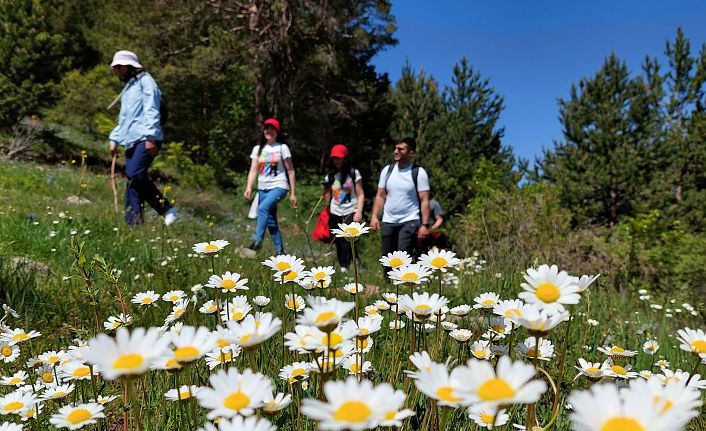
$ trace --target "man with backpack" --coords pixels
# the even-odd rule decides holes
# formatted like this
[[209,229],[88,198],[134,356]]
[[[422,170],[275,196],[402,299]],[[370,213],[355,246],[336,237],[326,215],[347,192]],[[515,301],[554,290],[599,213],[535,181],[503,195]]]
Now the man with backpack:
[[139,62],[136,54],[130,51],[121,50],[116,52],[110,66],[124,85],[123,90],[118,98],[121,103],[118,123],[110,134],[110,152],[113,157],[118,157],[118,146],[125,147],[127,181],[125,201],[125,219],[129,226],[142,223],[143,219],[142,205],[145,201],[163,217],[165,225],[170,225],[175,221],[177,214],[176,208],[166,199],[149,178],[148,170],[159,151],[163,142],[164,105],[161,92],[152,76],[146,72]]
[[[413,163],[413,159],[416,149],[416,140],[411,137],[404,137],[397,142],[394,149],[394,163],[389,164],[382,170],[372,212],[370,226],[375,231],[381,230],[382,235],[381,254],[384,256],[393,251],[406,251],[412,255],[416,254],[416,246],[419,240],[425,239],[429,232],[429,182],[427,173],[423,168]],[[378,217],[381,210],[383,211],[382,226]]]

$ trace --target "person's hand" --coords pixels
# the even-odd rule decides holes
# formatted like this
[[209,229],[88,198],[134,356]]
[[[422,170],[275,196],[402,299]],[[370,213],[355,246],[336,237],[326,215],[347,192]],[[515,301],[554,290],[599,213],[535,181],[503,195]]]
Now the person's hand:
[[353,222],[357,222],[359,223],[361,222],[363,218],[361,213],[355,212],[353,218]]
[[296,195],[294,194],[290,194],[290,201],[292,208],[296,209],[298,205],[298,201]]
[[149,155],[154,157],[158,154],[159,150],[159,149],[155,144],[155,143],[149,140],[148,140],[146,141],[145,142],[145,148]]
[[371,218],[370,225],[371,229],[374,231],[378,231],[380,228],[380,222],[378,218],[376,216],[375,218]]
[[117,144],[113,142],[110,142],[109,147],[109,151],[111,156],[113,157],[117,157],[119,156],[119,152]]
[[243,193],[243,195],[246,200],[250,200],[252,196],[252,192],[251,188],[247,187]]
[[429,234],[428,228],[423,225],[418,229],[417,235],[419,240],[422,240],[426,238]]

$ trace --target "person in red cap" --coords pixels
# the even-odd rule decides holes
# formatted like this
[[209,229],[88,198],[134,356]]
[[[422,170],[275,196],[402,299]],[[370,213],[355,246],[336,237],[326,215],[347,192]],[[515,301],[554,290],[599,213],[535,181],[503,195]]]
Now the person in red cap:
[[[329,225],[331,229],[338,228],[339,223],[362,222],[364,199],[364,192],[362,182],[362,177],[359,171],[352,166],[346,145],[338,144],[332,147],[330,154],[332,169],[325,177],[323,182],[324,186],[323,194],[325,199],[330,204],[330,212]],[[335,238],[338,261],[342,272],[347,271],[352,259],[352,251],[350,242],[343,238]]]
[[277,253],[284,254],[284,247],[277,219],[277,208],[279,201],[285,197],[288,190],[290,194],[290,201],[293,208],[297,207],[297,199],[295,189],[295,172],[289,147],[278,141],[278,137],[281,132],[280,124],[275,118],[269,118],[263,122],[263,129],[264,143],[255,146],[250,156],[251,164],[244,193],[244,197],[249,200],[253,197],[252,188],[256,178],[258,182],[258,205],[256,230],[249,248],[255,250],[259,249],[264,238],[265,230],[269,230]]

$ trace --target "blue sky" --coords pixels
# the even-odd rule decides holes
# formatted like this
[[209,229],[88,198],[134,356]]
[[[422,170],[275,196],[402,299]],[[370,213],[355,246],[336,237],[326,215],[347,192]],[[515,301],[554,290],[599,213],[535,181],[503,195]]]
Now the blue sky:
[[692,51],[696,53],[706,41],[706,1],[700,0],[586,0],[582,1],[530,0],[393,0],[393,13],[396,17],[398,45],[379,54],[372,60],[379,72],[387,72],[394,83],[399,77],[402,66],[408,60],[415,70],[423,69],[434,76],[442,85],[450,83],[452,66],[463,56],[468,57],[471,63],[505,99],[506,108],[501,117],[500,125],[505,127],[504,143],[513,147],[516,155],[532,160],[545,148],[553,148],[553,141],[561,138],[557,100],[568,96],[571,83],[578,82],[580,78],[592,76],[602,64],[606,56],[614,52],[628,64],[633,73],[638,73],[646,55],[659,56],[664,69],[663,53],[666,39],[674,40],[677,27],[681,26],[692,43]]

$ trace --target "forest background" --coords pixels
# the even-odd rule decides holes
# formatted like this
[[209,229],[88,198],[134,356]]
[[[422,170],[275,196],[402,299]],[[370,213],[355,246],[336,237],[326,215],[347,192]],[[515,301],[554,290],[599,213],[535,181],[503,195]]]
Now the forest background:
[[408,63],[394,85],[372,65],[375,54],[394,45],[396,25],[389,0],[340,1],[278,0],[243,1],[179,0],[102,2],[95,0],[6,0],[0,3],[0,102],[0,158],[56,163],[88,150],[88,162],[98,171],[108,166],[106,138],[118,114],[105,108],[121,90],[107,64],[117,48],[136,51],[167,97],[170,114],[165,134],[168,142],[157,166],[163,180],[198,189],[217,187],[241,193],[250,150],[260,137],[260,122],[271,115],[282,120],[302,183],[317,184],[327,168],[327,151],[335,143],[346,143],[365,178],[368,197],[373,194],[379,169],[390,160],[394,138],[412,134],[419,142],[417,161],[429,171],[434,192],[448,213],[446,230],[459,254],[478,250],[495,266],[524,268],[536,261],[556,263],[577,273],[604,273],[615,290],[650,288],[700,298],[706,291],[706,178],[705,47],[694,47],[679,28],[665,44],[665,64],[646,56],[641,70],[632,70],[613,54],[591,75],[571,85],[569,97],[558,99],[557,109],[564,135],[533,162],[517,158],[503,142],[503,130],[498,124],[505,102],[486,76],[464,57],[453,67],[451,84],[443,87],[422,69]]

